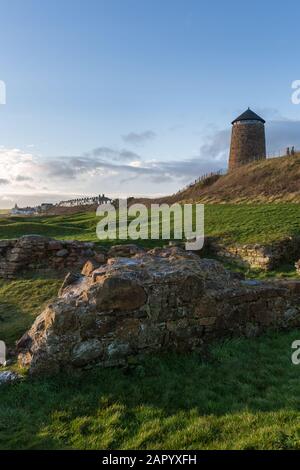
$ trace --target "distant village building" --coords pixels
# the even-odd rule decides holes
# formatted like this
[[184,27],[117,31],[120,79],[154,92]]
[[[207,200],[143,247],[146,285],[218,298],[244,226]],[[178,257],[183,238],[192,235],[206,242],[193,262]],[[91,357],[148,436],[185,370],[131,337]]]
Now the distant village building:
[[48,210],[55,206],[51,203],[42,203],[41,205],[33,207],[29,207],[29,206],[21,208],[20,208],[16,203],[13,209],[11,209],[10,214],[13,215],[35,215],[46,212]]
[[249,108],[245,112],[235,119],[232,123],[232,131],[230,151],[229,162],[229,171],[256,160],[266,159],[265,127],[265,120],[260,117]]
[[16,203],[13,209],[11,209],[10,214],[13,215],[33,215],[37,213],[36,208],[30,207],[19,208],[17,204]]
[[111,198],[107,197],[103,194],[99,194],[98,196],[77,198],[64,201],[59,201],[61,202],[55,204],[49,203],[42,203],[41,205],[33,207],[26,207],[20,208],[16,203],[13,209],[11,209],[10,214],[13,215],[37,215],[45,213],[49,210],[56,207],[73,207],[89,205],[96,205],[112,203],[113,201]]
[[50,203],[43,203],[39,206],[38,207],[42,213],[43,212],[47,211],[55,206],[53,205],[55,204]]
[[94,205],[107,204],[112,202],[111,198],[107,197],[103,194],[101,195],[100,193],[100,195],[92,197],[85,197],[73,199],[68,200],[59,202],[58,206],[63,207],[74,207],[84,205]]

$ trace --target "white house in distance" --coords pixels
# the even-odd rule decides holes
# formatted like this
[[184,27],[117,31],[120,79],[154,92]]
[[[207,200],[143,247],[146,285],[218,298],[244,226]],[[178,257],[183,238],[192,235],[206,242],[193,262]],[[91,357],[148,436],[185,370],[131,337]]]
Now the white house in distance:
[[36,215],[46,211],[54,206],[53,205],[52,203],[42,203],[40,206],[19,208],[17,204],[15,204],[14,208],[10,210],[10,215]]
[[16,204],[10,211],[10,215],[37,215],[42,214],[46,212],[50,209],[54,207],[76,207],[81,206],[94,205],[107,204],[112,202],[113,200],[104,194],[100,194],[96,196],[83,197],[67,200],[61,201],[57,204],[49,203],[42,203],[41,205],[33,207],[20,207]]
[[20,209],[16,203],[13,209],[11,209],[10,214],[13,215],[32,215],[36,214],[36,212],[35,208],[29,207],[21,208]]

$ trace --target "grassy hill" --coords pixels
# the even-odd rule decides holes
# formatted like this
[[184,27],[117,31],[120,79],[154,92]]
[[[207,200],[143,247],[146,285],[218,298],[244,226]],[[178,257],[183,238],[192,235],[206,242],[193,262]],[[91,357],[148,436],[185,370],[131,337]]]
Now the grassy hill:
[[271,158],[246,165],[225,175],[213,177],[193,185],[175,195],[160,199],[164,202],[199,201],[209,203],[259,203],[282,202],[300,202],[300,153],[294,156],[275,158]]
[[[300,205],[292,203],[280,203],[276,204],[211,204],[205,205],[205,236],[220,236],[224,242],[233,243],[264,243],[279,239],[287,236],[300,234]],[[77,214],[36,217],[18,217],[0,218],[0,239],[13,238],[33,233],[61,239],[75,239],[89,241],[98,241],[96,234],[96,227],[98,220],[94,212],[82,212]],[[141,243],[151,245],[151,241],[141,241]],[[115,243],[119,243],[116,239]]]

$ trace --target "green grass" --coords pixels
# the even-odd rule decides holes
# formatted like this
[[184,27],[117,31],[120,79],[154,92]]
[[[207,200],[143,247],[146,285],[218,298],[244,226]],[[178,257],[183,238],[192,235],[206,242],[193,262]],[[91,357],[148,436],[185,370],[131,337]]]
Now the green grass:
[[299,275],[296,271],[295,264],[282,264],[276,269],[268,271],[261,270],[257,268],[251,268],[245,267],[231,261],[231,262],[212,255],[207,254],[207,258],[214,259],[222,263],[225,268],[229,270],[234,272],[241,273],[248,279],[270,280],[275,278],[280,279],[286,279],[290,278],[295,279],[299,279]]
[[262,204],[258,205],[252,204],[245,204],[235,205],[231,204],[206,206],[205,217],[205,235],[220,236],[223,241],[229,243],[268,243],[289,236],[300,235],[300,204]]
[[[23,382],[9,386],[2,386],[0,392],[0,449],[178,449],[250,449],[254,448],[273,449],[300,448],[300,385],[299,376],[300,366],[292,366],[290,357],[292,340],[300,338],[300,330],[289,333],[272,333],[257,339],[233,339],[211,347],[204,361],[198,355],[176,354],[148,357],[139,365],[127,370],[117,369],[96,369],[68,376],[62,375],[51,378],[30,379],[26,375]],[[44,303],[55,295],[61,281],[55,278],[45,279],[37,277],[0,283],[1,323],[0,337],[11,345],[30,325],[33,319],[41,310]]]
[[[96,369],[72,375],[62,375],[51,378],[24,379],[21,383],[0,387],[0,449],[255,449],[300,449],[300,367],[291,364],[291,342],[300,338],[300,330],[288,333],[272,332],[258,339],[233,339],[211,347],[205,360],[196,355],[167,355],[147,357],[140,365],[127,369]],[[219,205],[206,207],[206,234],[222,236],[227,243],[267,242],[300,233],[300,206],[295,204],[272,205]],[[46,302],[56,295],[62,280],[54,276],[45,278],[36,274],[32,277],[0,282],[0,336],[10,347],[25,332]],[[64,217],[0,218],[0,238],[13,238],[24,234],[35,233],[63,239],[97,240],[95,232],[97,220],[91,212]],[[247,277],[294,276],[294,266],[283,266],[276,271],[265,274],[251,270],[245,271]],[[240,269],[231,264],[230,269]]]
[[25,331],[30,327],[37,314],[40,313],[44,304],[57,295],[58,290],[62,282],[59,278],[30,278],[28,279],[20,279],[12,281],[0,280],[0,339],[6,342],[7,346],[12,346],[16,340],[20,338]]
[[280,334],[273,333],[258,339],[246,339],[232,340],[211,348],[209,359],[204,362],[196,355],[171,355],[150,357],[137,367],[126,371],[119,369],[98,369],[71,376],[63,376],[31,380],[27,378],[21,383],[1,388],[0,417],[0,449],[300,449],[300,394],[299,367],[291,364],[291,342],[299,337],[300,331],[290,333]]
[[80,213],[75,215],[67,216],[30,217],[12,217],[0,219],[0,239],[21,237],[20,236],[28,234],[36,234],[63,239],[75,239],[91,241],[96,241],[96,226],[97,220],[95,214],[91,213]]
[[[239,204],[205,205],[205,235],[210,236],[220,236],[226,243],[267,243],[287,236],[300,234],[300,204],[284,203],[280,204]],[[96,225],[99,220],[94,213],[85,212],[66,216],[34,217],[20,217],[0,218],[0,238],[12,238],[34,233],[62,239],[74,239],[90,241],[98,241],[96,234]]]

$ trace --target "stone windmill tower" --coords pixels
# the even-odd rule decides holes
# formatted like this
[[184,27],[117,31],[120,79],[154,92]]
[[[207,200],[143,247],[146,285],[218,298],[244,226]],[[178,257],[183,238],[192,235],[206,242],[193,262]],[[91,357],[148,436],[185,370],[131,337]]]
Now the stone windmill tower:
[[232,123],[232,131],[230,151],[229,162],[229,171],[251,162],[255,160],[264,159],[266,158],[265,127],[265,120],[260,117],[249,108],[245,112],[235,119]]

